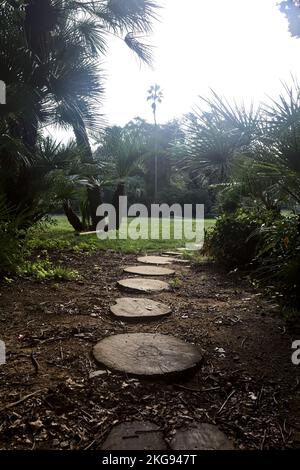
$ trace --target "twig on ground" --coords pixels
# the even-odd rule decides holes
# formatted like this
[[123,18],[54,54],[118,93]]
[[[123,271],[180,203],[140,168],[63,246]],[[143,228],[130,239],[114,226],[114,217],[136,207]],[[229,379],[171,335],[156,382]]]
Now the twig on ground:
[[265,428],[264,433],[261,443],[260,448],[260,450],[263,450],[265,442],[266,437],[266,433],[267,431]]
[[35,370],[35,374],[37,375],[38,374],[39,366],[39,365],[35,357],[33,351],[30,356],[31,360]]
[[0,412],[1,412],[12,407],[17,405],[23,402],[33,396],[38,394],[39,393],[43,391],[43,389],[39,389],[41,390],[36,390],[36,391],[29,394],[23,397],[15,402],[10,403],[6,405],[1,408],[0,407]]
[[232,390],[232,392],[228,395],[226,399],[220,408],[217,413],[217,415],[221,413],[224,408],[229,400],[235,392],[237,390]]
[[187,387],[184,386],[179,384],[175,384],[174,386],[181,389],[188,391],[190,391],[196,393],[208,392],[220,389],[221,387],[219,386],[213,387],[202,389],[195,389]]
[[95,439],[89,443],[85,448],[84,446],[84,450],[87,450],[91,448],[92,446],[96,441],[96,439]]

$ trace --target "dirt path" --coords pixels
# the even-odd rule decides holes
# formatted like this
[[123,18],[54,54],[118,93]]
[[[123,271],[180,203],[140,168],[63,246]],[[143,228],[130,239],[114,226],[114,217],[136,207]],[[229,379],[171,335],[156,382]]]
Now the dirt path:
[[[0,285],[0,338],[7,343],[7,364],[0,367],[0,449],[41,449],[98,449],[113,424],[130,419],[149,420],[158,424],[167,438],[171,437],[174,429],[194,421],[214,422],[235,442],[237,447],[251,449],[300,447],[300,367],[291,363],[291,341],[300,338],[300,330],[289,331],[280,317],[278,306],[248,284],[219,271],[211,265],[196,269],[177,264],[172,290],[150,295],[150,299],[159,300],[171,306],[173,312],[170,316],[142,323],[126,323],[112,318],[108,308],[120,294],[116,281],[123,276],[122,267],[136,262],[136,255],[122,255],[110,252],[92,254],[62,254],[65,263],[79,271],[82,277],[80,281],[67,283],[20,281]],[[138,379],[107,371],[96,364],[91,355],[92,346],[107,335],[125,332],[155,332],[169,334],[198,345],[205,353],[203,362],[196,373],[160,381]],[[3,410],[8,405],[26,397],[23,401]],[[101,371],[96,377],[90,378],[90,373]]]

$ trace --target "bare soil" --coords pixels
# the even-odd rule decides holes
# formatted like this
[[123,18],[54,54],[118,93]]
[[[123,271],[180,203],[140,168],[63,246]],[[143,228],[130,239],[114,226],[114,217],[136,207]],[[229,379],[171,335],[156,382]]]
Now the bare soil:
[[[3,281],[0,285],[0,339],[5,340],[7,351],[7,364],[0,366],[0,449],[99,449],[114,423],[132,420],[144,420],[156,423],[163,432],[166,439],[171,440],[175,429],[197,421],[215,424],[241,449],[273,449],[300,448],[300,367],[291,363],[292,341],[300,338],[300,328],[287,326],[276,303],[245,281],[221,271],[212,264],[197,267],[175,264],[176,275],[171,280],[172,290],[151,294],[128,294],[133,297],[144,296],[164,302],[173,308],[169,316],[144,322],[124,322],[113,317],[109,309],[115,298],[125,295],[117,285],[117,280],[124,278],[123,267],[136,263],[136,256],[101,251],[91,254],[56,253],[53,257],[63,259],[66,265],[81,272],[81,280],[68,282],[37,282],[30,280],[15,280],[10,283]],[[95,362],[91,354],[93,345],[106,336],[126,332],[144,332],[170,334],[199,346],[204,351],[204,358],[199,368],[191,373],[157,380],[132,377],[108,370]],[[95,377],[89,377],[94,371],[100,371]]]

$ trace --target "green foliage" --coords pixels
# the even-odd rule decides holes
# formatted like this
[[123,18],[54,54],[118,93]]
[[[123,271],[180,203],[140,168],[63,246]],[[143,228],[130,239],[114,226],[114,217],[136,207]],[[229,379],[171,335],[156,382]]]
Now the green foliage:
[[16,272],[18,276],[24,277],[28,277],[33,278],[40,281],[45,280],[56,280],[60,281],[64,280],[69,281],[78,279],[79,276],[77,271],[61,266],[56,266],[51,262],[47,259],[45,260],[39,260],[34,262],[28,261],[24,262],[21,266],[18,267]]
[[249,267],[256,253],[256,248],[258,240],[257,235],[253,235],[257,231],[261,224],[261,217],[253,212],[247,212],[242,210],[238,210],[231,214],[224,214],[217,218],[215,226],[206,232],[205,242],[203,250],[203,253],[213,256],[216,261],[229,269],[242,268]]
[[255,210],[244,210],[240,209],[232,213],[224,214],[217,219],[215,226],[206,232],[203,253],[213,257],[218,263],[231,270],[238,268],[242,270],[246,269],[252,272],[253,277],[264,285],[274,293],[283,299],[288,306],[300,308],[300,221],[298,216],[292,215],[281,215],[277,211]]
[[0,275],[8,273],[12,273],[16,271],[18,264],[22,262],[26,248],[25,237],[25,231],[20,229],[20,225],[25,221],[26,217],[25,215],[16,217],[12,210],[8,207],[4,197],[0,197]]
[[203,187],[190,189],[185,186],[183,187],[177,186],[174,184],[172,184],[164,191],[159,192],[159,200],[167,204],[171,205],[175,203],[180,204],[183,209],[184,204],[192,204],[193,213],[193,217],[195,217],[196,208],[196,204],[204,204],[205,214],[208,217],[212,215],[212,203],[210,193],[208,189]]
[[[47,159],[47,152],[53,153],[55,146],[48,146],[41,150],[39,142],[44,128],[50,125],[73,129],[78,147],[83,151],[81,160],[82,166],[93,163],[87,130],[97,131],[103,122],[100,106],[100,99],[103,94],[102,75],[99,71],[99,56],[103,57],[108,51],[107,33],[111,33],[125,40],[126,45],[137,54],[141,61],[151,63],[151,52],[149,46],[141,43],[139,39],[141,33],[150,33],[152,24],[157,18],[156,13],[158,6],[154,0],[129,0],[125,2],[106,0],[87,2],[68,0],[35,1],[20,0],[0,2],[0,59],[1,79],[6,83],[7,101],[0,109],[0,154],[1,188],[16,214],[23,210],[32,210],[32,225],[54,207],[60,199],[74,189],[69,181],[64,183],[64,169],[55,165],[55,161]],[[95,226],[95,208],[100,202],[98,187],[95,180],[89,174],[86,183],[92,221]],[[69,209],[69,221],[78,226],[76,218]],[[67,177],[76,176],[68,171]],[[60,193],[56,196],[55,188]]]
[[95,157],[99,163],[103,166],[102,172],[103,178],[103,184],[108,185],[127,181],[130,177],[140,173],[141,169],[140,167],[142,151],[142,144],[140,139],[129,130],[127,126],[123,128],[118,126],[111,126],[113,127],[108,127],[96,138],[100,144],[95,153]]
[[259,233],[259,241],[257,249],[256,262],[259,264],[255,275],[269,283],[274,285],[274,290],[278,292],[288,300],[288,304],[300,308],[300,220],[298,216],[281,216],[273,221],[271,224],[262,226]]
[[23,244],[19,237],[18,231],[17,231],[11,226],[4,224],[0,222],[0,275],[15,272],[19,263],[23,256]]
[[[155,181],[155,155],[157,155],[159,169],[158,176],[158,192],[166,191],[171,183],[172,177],[177,171],[175,144],[184,137],[178,121],[172,121],[165,124],[156,126],[147,122],[140,118],[135,118],[123,127],[115,126],[105,128],[103,132],[94,136],[99,145],[95,152],[94,156],[98,163],[103,165],[102,172],[102,184],[107,192],[114,190],[119,182],[126,182],[128,196],[130,196],[130,202],[140,202],[148,204],[153,202]],[[166,201],[161,199],[162,203]]]
[[182,280],[177,277],[173,278],[173,279],[169,281],[170,288],[174,290],[179,289],[182,285]]
[[217,213],[221,214],[223,213],[230,214],[234,213],[241,207],[242,203],[242,197],[241,188],[239,184],[234,183],[226,185],[223,189],[219,191],[217,195],[217,199],[216,203]]
[[190,113],[185,118],[184,124],[185,136],[185,143],[181,150],[183,157],[183,161],[184,167],[188,168],[201,178],[205,178],[211,183],[221,183],[229,180],[234,157],[244,148],[249,145],[256,137],[259,130],[259,110],[255,110],[252,106],[247,110],[243,104],[239,106],[235,103],[232,104],[222,98],[212,91],[212,97],[206,98],[201,97],[202,107],[198,106]]

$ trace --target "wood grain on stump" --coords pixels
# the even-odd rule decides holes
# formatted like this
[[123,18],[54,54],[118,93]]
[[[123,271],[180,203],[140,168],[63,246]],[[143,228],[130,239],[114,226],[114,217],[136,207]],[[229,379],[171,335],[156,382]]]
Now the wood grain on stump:
[[168,335],[147,333],[132,333],[128,334],[119,334],[107,337],[95,345],[93,349],[93,355],[98,362],[112,369],[131,374],[148,376],[161,375],[178,372],[182,372],[196,366],[202,360],[202,355],[198,348],[179,339]]
[[149,299],[143,298],[139,298],[124,297],[116,299],[116,305],[110,307],[111,312],[115,315],[119,317],[126,318],[134,318],[139,319],[163,316],[171,312],[170,307],[160,302]]
[[136,261],[147,264],[163,265],[170,264],[175,261],[175,259],[170,257],[164,256],[152,256],[148,256],[139,257]]
[[124,271],[129,273],[142,275],[151,276],[161,276],[172,275],[176,272],[175,271],[170,269],[157,266],[145,265],[147,266],[131,266],[124,268]]
[[179,429],[176,432],[170,444],[171,448],[175,450],[230,450],[234,449],[232,442],[228,439],[224,433],[220,431],[217,426],[207,423],[200,423],[196,426]]
[[137,421],[127,422],[116,425],[113,428],[102,445],[101,450],[164,450],[168,448],[164,440],[162,433],[157,425],[148,421],[143,422]]
[[136,291],[149,292],[157,292],[169,289],[169,284],[163,281],[158,280],[154,279],[134,277],[135,278],[128,278],[118,281],[118,285],[124,288],[129,289]]

